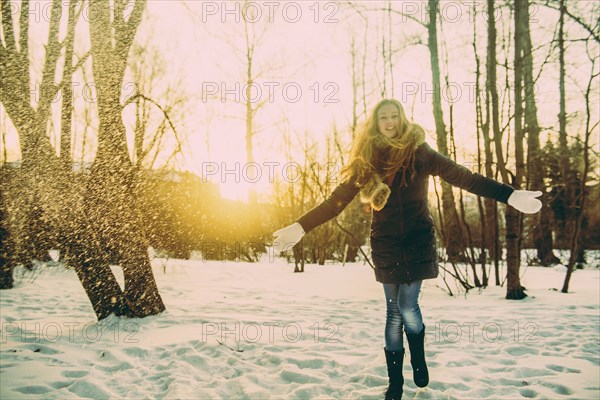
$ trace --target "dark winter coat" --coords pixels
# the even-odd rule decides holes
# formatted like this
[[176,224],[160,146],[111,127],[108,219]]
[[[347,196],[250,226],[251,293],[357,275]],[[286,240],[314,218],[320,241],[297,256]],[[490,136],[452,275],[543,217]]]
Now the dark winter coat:
[[[429,175],[439,176],[447,182],[472,193],[506,203],[514,189],[510,186],[475,173],[432,149],[428,144],[424,143],[417,148],[415,155],[415,174],[406,173],[407,186],[401,185],[402,170],[396,173],[390,187],[391,193],[385,206],[379,211],[373,211],[370,238],[376,281],[383,283],[408,283],[417,280],[437,278],[439,270],[437,262],[436,242],[432,217],[427,204],[429,181]],[[353,182],[340,183],[323,202],[303,215],[297,220],[307,232],[340,214],[360,190]]]

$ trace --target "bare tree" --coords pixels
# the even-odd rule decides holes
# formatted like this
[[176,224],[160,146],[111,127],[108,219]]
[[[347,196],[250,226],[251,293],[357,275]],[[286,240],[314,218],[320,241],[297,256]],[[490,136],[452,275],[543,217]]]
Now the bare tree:
[[[122,107],[120,99],[129,52],[145,8],[145,1],[136,1],[129,8],[127,2],[116,2],[112,8],[108,3],[90,2],[90,18],[89,22],[93,71],[97,90],[99,126],[98,139],[98,149],[87,188],[84,214],[81,220],[80,237],[71,261],[91,302],[98,319],[102,319],[111,314],[142,317],[162,312],[165,308],[156,286],[150,263],[147,240],[141,228],[140,214],[135,196],[136,176],[127,148],[125,127],[122,120]],[[112,262],[118,264],[124,269],[125,286],[122,291],[109,267]]]
[[[559,121],[559,159],[560,171],[563,181],[561,197],[566,199],[567,204],[571,203],[572,198],[571,194],[572,190],[567,190],[571,188],[568,181],[570,165],[569,158],[569,153],[567,137],[566,93],[565,92],[565,77],[566,73],[565,60],[565,33],[564,31],[566,8],[565,0],[560,0],[560,7],[559,28],[558,37],[559,65],[559,87],[560,105],[558,117]],[[568,231],[565,221],[564,232]],[[556,236],[561,237],[560,233]],[[561,222],[565,220],[561,218]]]
[[[525,165],[523,144],[525,131],[523,124],[524,111],[523,102],[523,81],[524,57],[527,50],[528,21],[528,0],[519,0],[515,2],[514,13],[515,30],[514,35],[515,42],[514,69],[514,93],[515,115],[514,119],[515,131],[515,151],[516,173],[511,183],[517,189],[522,187],[525,175]],[[507,207],[505,212],[506,224],[507,270],[507,299],[522,299],[527,296],[520,282],[520,261],[522,217],[518,211],[511,207]]]
[[[484,142],[485,166],[485,173],[487,177],[493,178],[494,174],[492,170],[493,161],[493,155],[491,146],[490,129],[490,121],[494,141],[497,158],[497,165],[499,170],[505,171],[505,162],[501,147],[502,139],[502,134],[500,124],[500,111],[499,96],[497,86],[497,57],[496,46],[497,32],[495,22],[495,17],[494,0],[487,0],[487,49],[486,72],[486,112],[487,118],[482,131]],[[497,203],[489,199],[485,200],[487,235],[490,238],[488,244],[491,249],[491,256],[494,261],[495,281],[496,286],[500,286],[500,274],[499,263],[501,256],[500,236],[498,219],[499,215],[498,210]],[[508,175],[503,172],[502,177],[505,182],[508,182]]]
[[[441,154],[448,156],[449,155],[447,143],[447,130],[444,118],[441,100],[440,68],[438,47],[437,28],[437,17],[439,0],[428,0],[429,12],[429,20],[427,24],[428,36],[428,45],[430,56],[433,90],[433,112],[436,129],[436,139],[438,150]],[[464,248],[464,239],[459,220],[451,185],[441,180],[442,194],[443,222],[445,234],[444,236],[446,251],[450,261],[460,259]]]
[[71,149],[72,139],[73,91],[73,74],[74,72],[73,59],[75,39],[75,22],[78,17],[76,14],[76,1],[70,1],[68,4],[68,15],[67,32],[65,40],[65,58],[62,81],[62,101],[61,124],[60,147],[60,156],[63,167],[70,172],[72,172],[72,153]]
[[[478,173],[482,173],[481,169],[484,164],[481,152],[481,141],[483,137],[484,155],[486,157],[485,166],[487,176],[488,158],[488,152],[491,153],[489,135],[489,102],[486,95],[486,104],[485,122],[483,119],[483,114],[481,80],[481,62],[478,54],[477,43],[477,10],[475,5],[473,5],[473,14],[474,18],[473,31],[473,49],[476,67],[475,72],[476,76],[475,81],[475,91],[476,95],[475,99],[477,136],[477,155]],[[482,287],[488,287],[487,258],[487,251],[492,251],[490,229],[495,223],[491,219],[492,214],[485,211],[484,204],[487,208],[487,202],[496,203],[489,199],[478,197],[477,202],[479,214],[479,219],[481,227],[480,239],[481,243],[481,250],[479,258],[481,264],[482,274]],[[489,165],[493,161],[489,158]],[[491,174],[491,164],[490,166],[490,176]]]
[[[282,132],[284,149],[287,161],[287,165],[291,165],[293,159],[292,148],[300,146],[304,149],[304,166],[298,171],[300,175],[289,181],[285,178],[284,182],[277,181],[275,189],[275,202],[280,208],[278,222],[280,226],[288,223],[304,213],[307,207],[315,202],[309,198],[312,192],[309,186],[309,160],[312,156],[311,155],[315,150],[314,146],[309,145],[308,138],[306,130],[304,130],[302,139],[296,135],[296,142],[293,141],[292,129],[290,126],[288,117],[284,116],[282,124]],[[293,272],[304,272],[304,265],[308,260],[308,254],[312,250],[310,242],[304,238],[293,247],[293,255],[295,267]]]
[[[588,51],[588,56],[591,62],[591,67],[590,76],[584,96],[586,108],[586,114],[583,149],[583,169],[577,190],[575,191],[574,204],[576,219],[574,223],[574,228],[571,236],[570,251],[570,255],[567,267],[567,271],[561,292],[565,293],[568,292],[571,277],[582,247],[582,229],[586,204],[586,185],[590,168],[590,139],[592,132],[596,131],[600,122],[592,123],[592,111],[590,106],[593,83],[600,75],[600,73],[595,72],[596,64],[599,58],[597,52],[591,55]],[[561,0],[561,29],[562,27],[562,20],[566,11],[565,2]],[[561,95],[564,90],[564,81],[561,79]],[[561,101],[561,113],[564,113],[564,105]],[[564,55],[561,59],[561,68],[564,64]],[[561,54],[565,49],[561,47]],[[563,160],[561,163],[561,170],[563,167]],[[566,179],[565,175],[562,179]]]
[[5,289],[12,288],[14,284],[13,271],[12,272],[13,267],[11,261],[11,252],[14,250],[10,236],[8,208],[6,194],[8,191],[6,187],[7,177],[5,174],[5,169],[3,165],[0,169],[0,223],[0,288]]
[[[48,195],[51,189],[58,193],[60,184],[65,178],[63,169],[47,134],[49,121],[52,114],[51,105],[64,82],[55,83],[56,72],[62,70],[71,60],[65,61],[67,57],[60,57],[61,51],[66,45],[68,54],[71,45],[72,34],[68,34],[66,39],[61,42],[59,38],[59,29],[63,16],[63,1],[53,0],[50,8],[48,33],[42,65],[41,81],[37,83],[31,73],[32,69],[29,42],[29,25],[34,20],[29,18],[29,1],[23,1],[15,7],[21,12],[13,15],[13,3],[2,0],[2,38],[0,46],[0,66],[3,76],[0,88],[0,101],[17,131],[21,148],[21,187],[18,195],[19,205],[16,210],[23,229],[18,235],[9,235],[7,239],[14,251],[13,257],[0,272],[0,274],[12,274],[12,269],[15,263],[29,264],[32,259],[49,260],[48,250],[51,242],[56,240],[57,230],[53,223],[61,219],[48,209],[61,209],[51,205],[57,201],[57,196]],[[75,19],[73,13],[75,1],[64,4],[69,7],[68,31],[72,32]],[[10,282],[12,278],[4,277],[1,282]],[[15,15],[18,19],[12,20]]]
[[[250,164],[255,162],[254,149],[255,140],[261,129],[257,126],[256,117],[261,108],[265,106],[269,99],[259,96],[258,100],[254,97],[258,92],[253,92],[258,87],[260,91],[259,81],[266,74],[274,70],[272,66],[265,64],[262,60],[258,59],[256,54],[263,42],[269,26],[263,23],[260,17],[256,15],[256,7],[252,7],[248,0],[244,0],[244,4],[241,7],[241,30],[235,30],[229,35],[214,37],[217,41],[225,43],[238,58],[243,69],[243,77],[244,83],[239,103],[243,108],[243,117],[245,124],[245,139],[246,163]],[[250,188],[248,194],[249,205],[254,209],[257,204],[257,198],[255,188]],[[221,95],[221,101],[226,101],[225,96]],[[239,43],[240,37],[243,41],[243,47]]]
[[[567,3],[560,0],[545,0],[543,4],[546,7],[557,10],[562,13],[562,18],[568,17],[588,33],[588,38],[585,40],[593,40],[596,44],[600,44],[600,34],[598,29],[600,24],[597,18],[597,9],[592,8],[591,12],[588,14],[592,21],[588,23],[583,16],[577,14],[569,7],[567,7]],[[577,3],[573,1],[572,5],[575,6]]]
[[[124,90],[133,87],[134,93],[125,100],[124,108],[135,104],[135,120],[133,146],[133,158],[136,170],[140,172],[144,169],[153,169],[158,167],[157,163],[160,158],[161,168],[171,168],[170,164],[178,155],[182,155],[184,144],[175,126],[181,121],[183,109],[186,99],[181,88],[181,82],[169,83],[158,92],[155,88],[157,82],[165,80],[165,61],[155,48],[149,43],[142,44],[134,43],[132,46],[130,68],[133,81],[125,84]],[[172,146],[165,145],[168,139],[169,133],[172,137]]]
[[515,7],[523,7],[522,16],[524,20],[520,25],[524,29],[521,33],[523,43],[522,56],[524,100],[525,105],[524,114],[524,134],[527,138],[527,183],[530,190],[540,191],[544,193],[541,199],[543,205],[540,213],[535,216],[536,222],[533,228],[533,234],[539,262],[545,266],[560,261],[553,253],[553,242],[551,226],[551,211],[549,197],[545,189],[543,168],[542,168],[539,136],[540,130],[538,120],[535,93],[535,85],[533,73],[533,50],[531,39],[529,21],[529,0],[522,3],[517,3]]

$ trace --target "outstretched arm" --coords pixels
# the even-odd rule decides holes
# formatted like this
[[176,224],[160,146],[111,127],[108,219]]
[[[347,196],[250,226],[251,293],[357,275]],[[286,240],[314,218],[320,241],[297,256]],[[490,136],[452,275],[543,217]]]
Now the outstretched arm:
[[473,173],[467,168],[455,162],[449,158],[435,151],[426,142],[418,149],[425,152],[424,163],[424,168],[430,175],[439,176],[447,182],[462,189],[481,196],[493,199],[510,205],[523,213],[537,213],[541,207],[541,203],[537,198],[543,193],[523,190],[516,190],[511,186],[484,176],[478,173]]
[[359,188],[352,183],[348,182],[339,184],[327,198],[318,205],[301,216],[297,221],[307,233],[311,230],[320,225],[339,215],[351,201],[352,201],[359,191]]
[[333,191],[324,201],[301,216],[296,222],[273,233],[275,237],[274,242],[274,247],[277,252],[284,251],[291,248],[302,238],[304,234],[335,217],[340,214],[356,195],[360,189],[352,183],[348,182],[339,184]]

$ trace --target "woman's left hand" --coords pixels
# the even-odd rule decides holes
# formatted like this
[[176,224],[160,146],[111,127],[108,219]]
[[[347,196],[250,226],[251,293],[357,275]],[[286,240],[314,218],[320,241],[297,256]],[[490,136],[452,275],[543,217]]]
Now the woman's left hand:
[[515,190],[509,197],[507,203],[513,207],[523,213],[529,214],[533,214],[538,212],[542,206],[542,202],[536,198],[544,194],[540,191]]

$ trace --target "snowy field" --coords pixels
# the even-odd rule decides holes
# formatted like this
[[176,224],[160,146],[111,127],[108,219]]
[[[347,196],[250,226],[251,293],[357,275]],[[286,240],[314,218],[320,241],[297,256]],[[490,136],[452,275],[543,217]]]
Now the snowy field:
[[[0,291],[0,399],[214,399],[381,399],[387,384],[383,336],[385,313],[383,292],[369,266],[361,263],[323,266],[307,265],[305,274],[292,274],[293,267],[281,260],[253,264],[153,259],[157,282],[167,309],[163,314],[139,320],[111,317],[98,323],[74,271],[58,267],[46,267],[34,274],[18,269],[16,289]],[[451,297],[440,289],[445,286],[441,280],[425,281],[420,303],[427,328],[426,353],[430,367],[431,383],[426,389],[414,386],[408,356],[404,362],[405,399],[598,399],[600,395],[600,268],[575,271],[568,294],[559,293],[564,277],[564,267],[549,268],[525,267],[522,282],[530,296],[522,301],[505,301],[505,288],[491,288]]]

